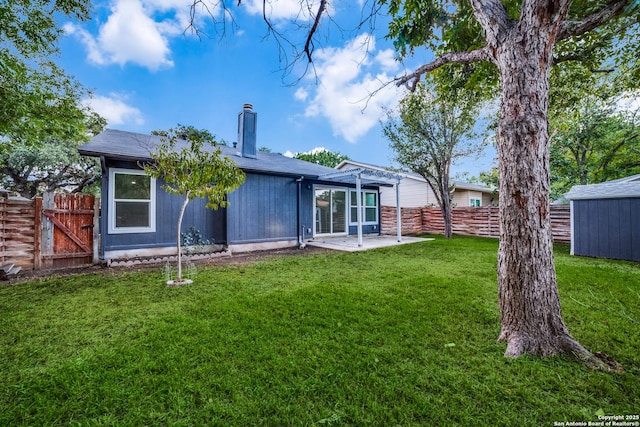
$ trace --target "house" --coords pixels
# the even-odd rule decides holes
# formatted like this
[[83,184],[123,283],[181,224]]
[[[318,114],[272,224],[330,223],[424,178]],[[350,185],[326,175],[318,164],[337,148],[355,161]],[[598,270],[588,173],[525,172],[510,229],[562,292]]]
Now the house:
[[[402,208],[413,208],[437,206],[437,198],[423,177],[417,174],[408,172],[399,172],[401,179],[399,187],[399,191]],[[484,186],[455,181],[452,197],[453,207],[468,207],[491,206],[497,204],[497,193],[496,189]],[[388,172],[387,168],[351,160],[344,160],[335,168],[339,170],[360,169],[382,172]],[[395,192],[392,188],[384,187],[380,189],[381,206],[396,206],[396,197]]]
[[[357,235],[380,232],[379,187],[391,185],[388,174],[359,174],[343,173],[317,164],[257,150],[257,115],[250,104],[245,104],[238,117],[238,143],[232,147],[221,146],[222,155],[233,159],[246,175],[246,183],[228,195],[229,207],[216,210],[206,209],[206,200],[196,199],[188,205],[183,221],[183,231],[193,227],[200,231],[203,239],[223,245],[236,252],[304,245],[304,240],[318,236]],[[141,164],[151,160],[151,153],[164,140],[157,136],[108,129],[78,149],[82,155],[100,157],[102,169],[101,231],[101,258],[107,261],[114,259],[175,254],[175,235],[181,197],[169,194],[163,188],[163,182],[145,175]]]
[[565,196],[570,201],[571,209],[571,254],[585,256],[627,260],[640,261],[640,203],[640,174],[599,184],[573,186]]

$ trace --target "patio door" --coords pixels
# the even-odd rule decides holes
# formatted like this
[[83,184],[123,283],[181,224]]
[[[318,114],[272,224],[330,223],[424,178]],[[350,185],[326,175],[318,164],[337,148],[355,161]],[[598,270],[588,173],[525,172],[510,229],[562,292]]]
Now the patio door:
[[346,220],[347,220],[346,189],[316,188],[315,193],[315,234],[318,235],[346,234],[347,230]]

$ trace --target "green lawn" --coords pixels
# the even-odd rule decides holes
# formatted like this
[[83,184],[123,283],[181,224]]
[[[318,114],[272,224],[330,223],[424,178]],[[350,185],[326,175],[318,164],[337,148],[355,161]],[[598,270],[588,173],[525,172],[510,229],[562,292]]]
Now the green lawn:
[[504,359],[504,344],[495,343],[499,330],[496,284],[496,240],[459,237],[358,253],[320,253],[269,259],[254,264],[201,268],[194,284],[178,288],[165,287],[162,269],[144,272],[111,271],[0,287],[0,426],[31,425],[172,425],[279,426],[298,425],[553,426],[555,422],[596,422],[599,415],[634,415],[640,413],[640,264],[570,257],[566,246],[556,247],[556,261],[565,320],[574,336],[589,350],[606,352],[625,366],[625,374],[599,373],[564,357]]

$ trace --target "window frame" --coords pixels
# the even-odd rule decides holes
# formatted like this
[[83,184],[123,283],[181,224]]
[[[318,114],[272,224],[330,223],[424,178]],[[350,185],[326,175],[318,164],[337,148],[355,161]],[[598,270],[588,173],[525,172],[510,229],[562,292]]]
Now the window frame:
[[[469,200],[469,206],[472,207],[481,207],[482,205],[482,199],[478,197],[470,197]],[[476,202],[478,203],[474,203],[474,201]]]
[[[360,193],[362,198],[361,202],[362,216],[362,225],[376,225],[379,223],[380,201],[380,196],[379,191],[362,189]],[[357,213],[357,204],[353,205],[352,204],[352,194],[356,194],[356,190],[350,188],[349,195],[349,226],[358,225],[357,218],[358,217],[352,218],[354,208]],[[375,206],[366,206],[366,194],[374,194],[376,202]],[[375,221],[366,221],[366,209],[375,209]]]
[[[152,233],[156,232],[156,181],[154,177],[149,177],[150,187],[150,199],[115,199],[115,178],[117,174],[126,175],[132,175],[149,176],[142,170],[119,168],[110,168],[109,173],[109,197],[108,234],[123,234],[146,233]],[[143,202],[149,202],[149,226],[141,227],[116,227],[116,202],[134,202],[138,203]]]
[[[348,235],[349,230],[348,217],[348,207],[346,198],[349,198],[349,189],[346,187],[337,187],[322,185],[313,185],[313,224],[314,222],[313,233],[314,236],[335,236]],[[342,225],[342,222],[334,222],[333,213],[332,211],[331,216],[328,233],[322,233],[317,231],[318,223],[317,191],[328,191],[330,194],[330,210],[333,206],[334,194],[337,192],[344,192],[345,196],[344,213],[345,217],[344,222],[344,231],[334,231],[334,224]]]

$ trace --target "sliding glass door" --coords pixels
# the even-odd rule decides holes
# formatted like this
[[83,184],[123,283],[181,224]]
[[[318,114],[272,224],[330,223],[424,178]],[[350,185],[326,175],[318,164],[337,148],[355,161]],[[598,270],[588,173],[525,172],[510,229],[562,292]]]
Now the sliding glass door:
[[347,230],[346,220],[347,220],[346,190],[342,189],[320,188],[316,188],[315,193],[315,234],[346,234]]

